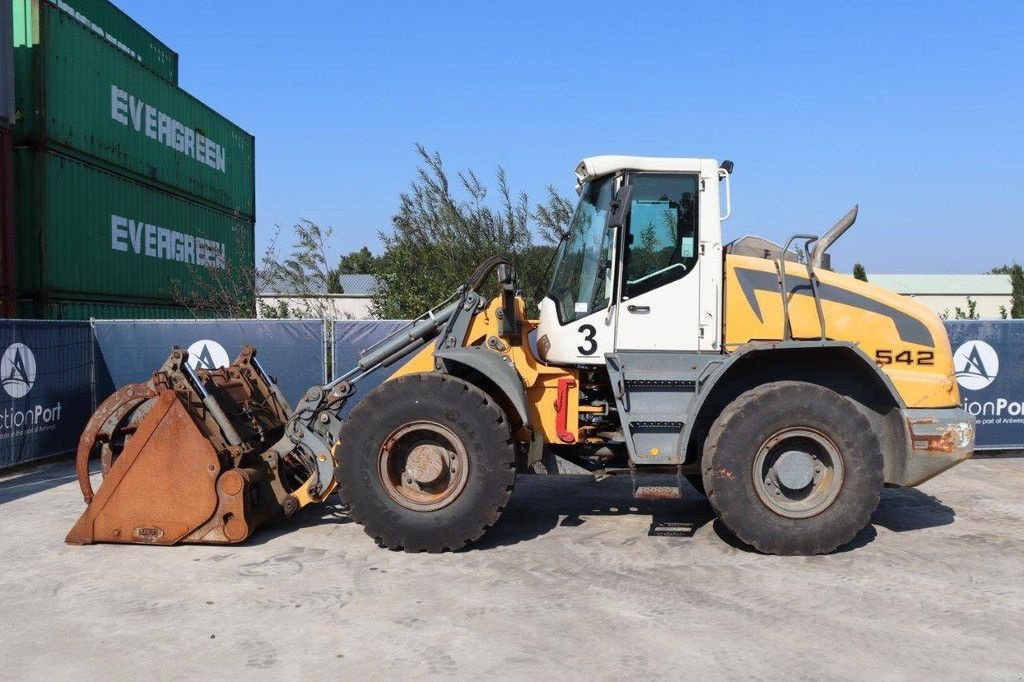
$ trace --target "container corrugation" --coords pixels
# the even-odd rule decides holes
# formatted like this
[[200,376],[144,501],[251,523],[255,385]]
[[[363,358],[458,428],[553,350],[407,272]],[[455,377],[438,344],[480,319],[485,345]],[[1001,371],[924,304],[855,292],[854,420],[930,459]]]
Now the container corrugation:
[[178,54],[171,49],[108,0],[11,0],[11,4],[22,41],[38,32],[34,27],[33,20],[39,16],[39,5],[48,4],[63,12],[103,39],[165,80],[174,84],[178,84]]
[[15,122],[14,87],[13,34],[12,6],[4,0],[0,0],[0,126],[8,128]]
[[227,311],[205,310],[195,312],[180,306],[138,303],[127,303],[115,301],[69,300],[52,300],[41,307],[33,301],[22,301],[18,307],[18,317],[28,319],[80,320],[97,319],[193,319],[222,318],[228,316]]
[[52,5],[40,4],[40,40],[30,47],[16,48],[16,102],[23,116],[15,128],[19,144],[75,150],[152,183],[161,184],[243,217],[255,217],[254,137],[179,88],[168,83]]
[[132,302],[165,304],[182,301],[181,297],[210,296],[213,288],[226,288],[249,300],[254,262],[254,226],[251,221],[224,213],[57,153],[21,148],[15,154],[17,244],[17,291],[20,298],[35,296],[37,300],[83,298],[128,300]]

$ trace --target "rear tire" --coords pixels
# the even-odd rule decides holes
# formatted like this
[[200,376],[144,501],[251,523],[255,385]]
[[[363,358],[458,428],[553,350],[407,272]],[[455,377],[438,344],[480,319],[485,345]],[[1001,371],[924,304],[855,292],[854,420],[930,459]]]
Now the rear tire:
[[853,539],[868,523],[879,502],[883,481],[883,460],[880,444],[867,419],[851,401],[822,386],[798,381],[778,381],[752,389],[729,404],[713,424],[706,441],[702,463],[704,485],[710,502],[724,525],[742,541],[763,552],[772,554],[805,555],[828,553]]
[[349,508],[350,517],[383,547],[410,552],[440,552],[462,548],[484,534],[499,518],[510,496],[515,479],[515,453],[508,420],[500,407],[483,391],[457,377],[427,372],[388,381],[367,395],[352,411],[340,433],[338,477],[340,498]]

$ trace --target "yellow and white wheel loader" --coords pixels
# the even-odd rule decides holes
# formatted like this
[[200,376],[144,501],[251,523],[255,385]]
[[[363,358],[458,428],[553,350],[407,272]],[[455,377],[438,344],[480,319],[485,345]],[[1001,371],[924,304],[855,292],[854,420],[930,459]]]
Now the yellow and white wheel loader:
[[[559,250],[538,322],[529,319],[507,259],[490,258],[446,301],[363,353],[359,365],[327,385],[312,387],[293,410],[247,346],[231,366],[213,371],[189,369],[187,352],[177,348],[149,382],[124,387],[102,404],[81,437],[77,470],[88,508],[66,538],[71,543],[243,542],[261,523],[322,501],[336,489],[351,516],[382,546],[411,552],[456,550],[479,538],[497,521],[508,501],[518,472],[545,471],[558,456],[601,477],[629,475],[638,498],[677,497],[684,478],[705,494],[724,525],[744,542],[768,554],[828,553],[852,539],[869,521],[884,485],[915,486],[972,455],[975,420],[961,409],[948,337],[938,317],[915,301],[826,269],[827,249],[856,219],[856,207],[823,237],[796,235],[782,246],[749,236],[724,245],[721,227],[730,214],[732,163],[703,159],[602,156],[585,159],[576,169],[580,202]],[[338,413],[366,374],[404,362],[386,382],[362,398],[344,421]],[[98,455],[105,479],[97,492],[90,486],[89,461]],[[483,296],[490,273],[497,272],[497,296]]]

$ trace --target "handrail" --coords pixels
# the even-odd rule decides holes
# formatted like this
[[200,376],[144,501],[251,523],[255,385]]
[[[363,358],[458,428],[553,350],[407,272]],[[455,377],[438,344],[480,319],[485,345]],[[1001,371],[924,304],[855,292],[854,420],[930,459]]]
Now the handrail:
[[781,252],[777,262],[778,280],[783,307],[783,341],[793,340],[792,329],[788,303],[788,288],[786,284],[786,255],[794,241],[800,239],[804,240],[803,248],[805,264],[812,293],[814,299],[820,327],[820,337],[823,341],[826,337],[826,326],[818,288],[818,280],[811,258],[811,245],[819,239],[817,235],[797,233],[789,238]]
[[731,198],[730,171],[724,168],[719,168],[718,172],[720,180],[724,178],[725,190],[726,210],[725,215],[720,216],[719,221],[723,222],[729,219],[732,211],[731,202]]

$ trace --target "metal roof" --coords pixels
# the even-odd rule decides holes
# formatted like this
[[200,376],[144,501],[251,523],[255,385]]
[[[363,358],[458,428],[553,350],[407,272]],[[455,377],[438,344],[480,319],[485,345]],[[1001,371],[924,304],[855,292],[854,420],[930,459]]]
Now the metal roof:
[[1012,291],[1009,275],[1003,274],[875,274],[869,272],[867,276],[870,283],[901,294],[924,295],[991,295],[1010,296]]
[[349,274],[340,276],[342,288],[345,295],[372,297],[377,287],[377,280],[375,276],[368,274]]
[[328,294],[324,282],[310,282],[310,290],[301,292],[294,291],[294,286],[283,277],[269,276],[261,273],[258,294],[264,296],[321,296],[332,295],[356,297],[372,297],[377,287],[377,279],[371,274],[346,274],[340,275],[340,282],[343,290],[343,294]]

